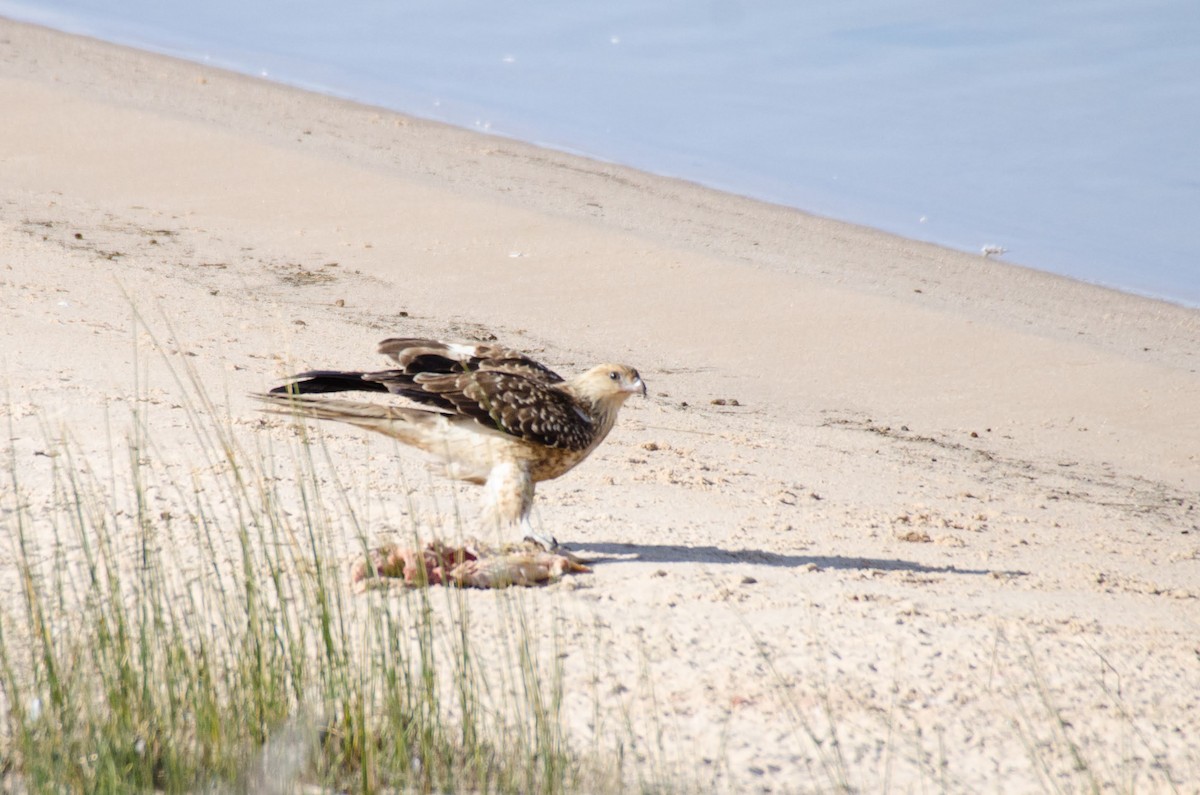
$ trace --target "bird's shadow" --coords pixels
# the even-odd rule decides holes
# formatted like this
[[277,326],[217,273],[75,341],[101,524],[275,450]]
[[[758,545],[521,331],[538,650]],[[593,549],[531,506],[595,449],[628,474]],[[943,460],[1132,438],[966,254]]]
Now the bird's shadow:
[[820,569],[845,570],[872,570],[935,574],[950,574],[980,576],[1025,576],[1028,572],[962,568],[952,565],[932,566],[908,560],[859,557],[782,554],[751,549],[729,550],[709,545],[703,546],[668,545],[600,542],[570,545],[571,552],[590,564],[602,565],[625,562],[660,563],[749,564],[788,568],[814,566]]

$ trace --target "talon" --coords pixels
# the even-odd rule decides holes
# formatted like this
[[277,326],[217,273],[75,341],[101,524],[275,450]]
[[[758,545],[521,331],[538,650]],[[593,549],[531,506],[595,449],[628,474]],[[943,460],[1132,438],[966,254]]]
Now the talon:
[[544,535],[536,532],[529,532],[524,537],[525,541],[536,543],[541,546],[548,552],[552,552],[559,548],[559,544],[553,536]]

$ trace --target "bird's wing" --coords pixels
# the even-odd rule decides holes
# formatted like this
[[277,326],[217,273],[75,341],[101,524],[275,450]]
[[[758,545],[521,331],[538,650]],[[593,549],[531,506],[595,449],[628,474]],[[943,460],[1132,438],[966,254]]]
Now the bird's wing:
[[371,372],[313,371],[293,376],[289,384],[273,389],[273,393],[304,394],[353,390],[387,392],[402,396],[437,412],[464,418],[485,429],[555,449],[584,451],[593,441],[597,430],[594,418],[558,385],[563,384],[562,376],[520,352],[500,346],[450,343],[416,338],[395,338],[382,341],[379,349],[399,366],[393,369]]
[[497,431],[546,447],[567,450],[585,450],[595,439],[596,424],[590,414],[569,395],[560,389],[521,374],[484,370],[447,375],[424,373],[405,378],[408,384],[389,379],[386,384],[390,390],[420,403],[436,407],[444,412],[470,419],[487,430]]
[[399,371],[412,376],[423,373],[448,375],[466,372],[495,372],[521,375],[532,381],[544,384],[561,383],[563,378],[546,366],[515,350],[496,345],[451,343],[417,338],[391,338],[380,343],[379,351],[393,359],[399,366]]

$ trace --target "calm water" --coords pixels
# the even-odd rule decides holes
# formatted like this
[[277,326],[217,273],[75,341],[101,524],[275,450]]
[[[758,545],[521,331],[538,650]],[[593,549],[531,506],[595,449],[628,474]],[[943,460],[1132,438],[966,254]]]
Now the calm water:
[[1,15],[217,65],[422,116],[573,151],[971,251],[990,244],[1006,247],[1013,262],[1200,306],[1200,6],[1194,1],[1053,2],[1018,0],[1002,3],[762,0],[756,3],[725,0],[607,0],[603,3],[475,0],[37,0],[0,0]]

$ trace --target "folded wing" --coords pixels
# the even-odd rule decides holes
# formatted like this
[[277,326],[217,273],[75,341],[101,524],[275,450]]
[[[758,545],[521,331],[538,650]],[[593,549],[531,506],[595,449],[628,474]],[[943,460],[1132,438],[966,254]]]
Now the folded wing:
[[293,376],[289,383],[271,390],[275,394],[309,394],[348,391],[391,392],[444,415],[469,419],[488,431],[496,431],[539,445],[562,450],[583,451],[597,438],[594,420],[561,385],[564,379],[552,370],[518,352],[498,346],[453,344],[421,339],[396,338],[381,342],[380,351],[394,360],[400,367],[376,372],[312,371]]

